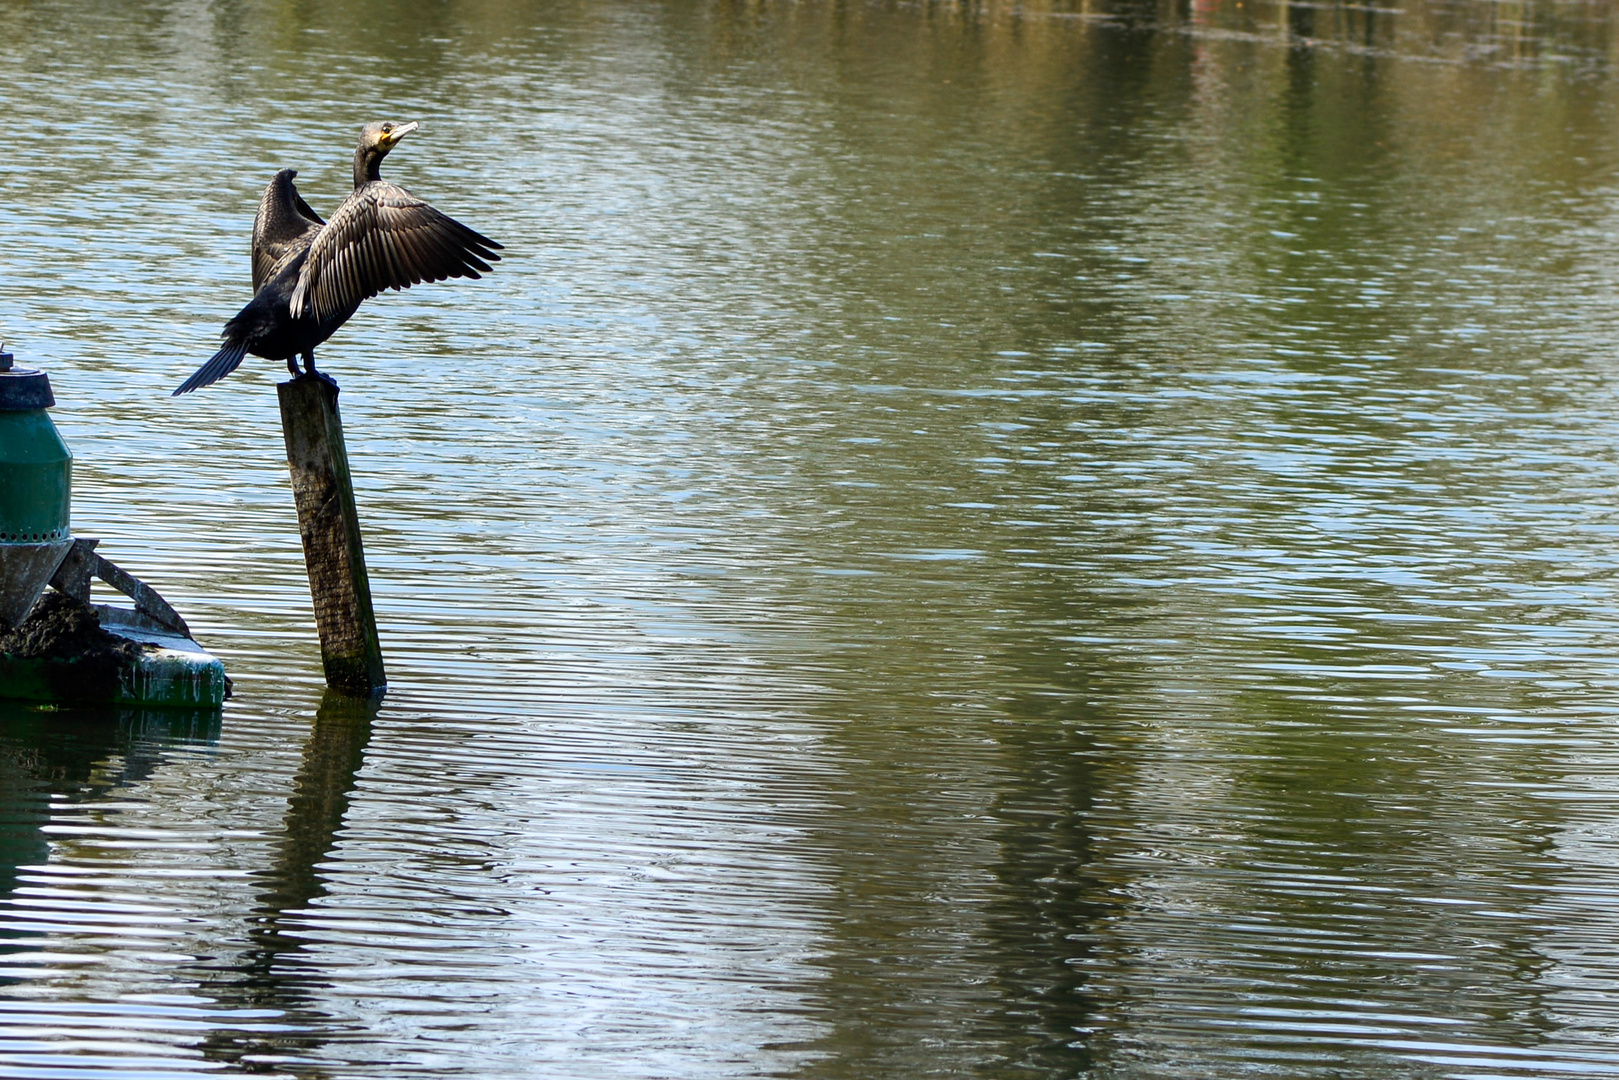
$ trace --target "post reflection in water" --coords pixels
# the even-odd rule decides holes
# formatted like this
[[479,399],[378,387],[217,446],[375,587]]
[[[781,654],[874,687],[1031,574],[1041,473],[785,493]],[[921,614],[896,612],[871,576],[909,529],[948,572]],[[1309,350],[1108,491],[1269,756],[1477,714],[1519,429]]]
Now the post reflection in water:
[[270,865],[254,877],[260,887],[247,928],[248,948],[224,962],[204,964],[203,983],[210,996],[236,1010],[271,1011],[281,1020],[270,1033],[216,1030],[202,1046],[208,1058],[234,1064],[248,1061],[275,1060],[288,1053],[308,1053],[333,1036],[332,1019],[318,1008],[319,977],[297,963],[295,953],[308,942],[299,932],[306,908],[326,891],[320,866],[335,846],[380,705],[380,698],[365,699],[327,690],[321,700],[293,782],[284,823],[272,846]]

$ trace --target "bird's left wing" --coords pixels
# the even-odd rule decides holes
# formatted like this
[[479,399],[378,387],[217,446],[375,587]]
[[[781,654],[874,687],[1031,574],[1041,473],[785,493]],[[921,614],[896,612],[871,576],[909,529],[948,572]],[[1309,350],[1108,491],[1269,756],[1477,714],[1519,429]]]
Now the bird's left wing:
[[284,169],[278,172],[265,189],[255,218],[252,247],[252,285],[255,293],[270,278],[275,267],[288,255],[307,245],[324,222],[300,195],[292,181],[297,175],[296,170]]
[[320,322],[349,310],[386,288],[403,289],[418,283],[456,277],[477,278],[501,257],[494,252],[503,246],[456,221],[400,187],[386,182],[372,182],[352,193],[313,240],[289,304],[294,318],[310,313]]

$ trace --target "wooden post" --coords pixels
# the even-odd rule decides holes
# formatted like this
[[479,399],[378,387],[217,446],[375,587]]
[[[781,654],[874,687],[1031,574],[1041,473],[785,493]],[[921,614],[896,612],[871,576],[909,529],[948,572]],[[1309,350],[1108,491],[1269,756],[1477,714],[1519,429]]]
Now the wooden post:
[[325,378],[304,376],[277,385],[287,452],[327,683],[335,690],[362,697],[374,695],[385,689],[386,683],[337,401],[338,386]]

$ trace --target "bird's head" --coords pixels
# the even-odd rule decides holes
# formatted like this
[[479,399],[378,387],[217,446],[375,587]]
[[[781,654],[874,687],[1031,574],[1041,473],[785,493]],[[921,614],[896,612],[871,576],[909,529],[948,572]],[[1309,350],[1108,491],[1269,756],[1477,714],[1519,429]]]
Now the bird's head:
[[371,148],[380,155],[384,155],[409,133],[417,130],[420,125],[416,122],[402,123],[390,121],[369,123],[362,130],[360,144],[361,148]]
[[378,166],[383,157],[408,134],[420,128],[417,122],[404,123],[387,121],[368,123],[362,130],[355,158],[355,182],[357,186],[366,181],[379,179]]

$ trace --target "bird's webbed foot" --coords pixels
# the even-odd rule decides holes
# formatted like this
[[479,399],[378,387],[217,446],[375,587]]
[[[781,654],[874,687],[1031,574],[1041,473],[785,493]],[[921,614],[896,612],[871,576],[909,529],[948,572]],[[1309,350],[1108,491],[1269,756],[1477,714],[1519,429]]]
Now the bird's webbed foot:
[[[294,366],[294,371],[298,378],[313,378],[326,382],[335,388],[338,384],[330,376],[316,370],[312,351],[303,353],[304,367],[300,372]],[[294,363],[289,360],[289,364]]]

